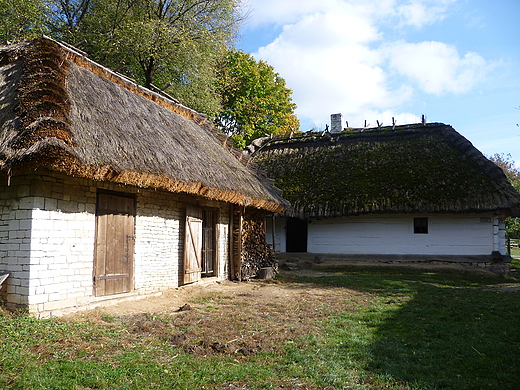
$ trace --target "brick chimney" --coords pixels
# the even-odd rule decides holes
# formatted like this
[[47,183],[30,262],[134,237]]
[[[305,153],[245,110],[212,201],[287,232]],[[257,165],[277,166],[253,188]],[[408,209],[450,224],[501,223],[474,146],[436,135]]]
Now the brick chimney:
[[342,126],[342,114],[340,113],[336,114],[331,114],[331,133],[341,133],[343,129]]

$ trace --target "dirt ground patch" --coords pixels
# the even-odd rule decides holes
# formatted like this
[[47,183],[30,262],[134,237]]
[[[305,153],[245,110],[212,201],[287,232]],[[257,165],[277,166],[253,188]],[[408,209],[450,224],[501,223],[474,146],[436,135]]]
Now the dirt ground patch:
[[343,288],[325,287],[316,288],[311,284],[257,280],[238,283],[227,281],[192,285],[166,291],[160,295],[136,300],[120,302],[113,305],[67,316],[75,321],[95,321],[123,325],[126,330],[119,341],[131,343],[136,338],[156,337],[171,343],[188,353],[198,356],[226,355],[241,359],[262,352],[274,351],[281,345],[291,341],[303,334],[322,332],[317,326],[317,320],[340,312],[350,305],[353,310],[368,299],[367,294]]
[[[122,343],[132,343],[137,338],[155,337],[165,340],[191,354],[198,356],[227,355],[239,359],[248,357],[262,351],[271,352],[304,334],[320,334],[323,330],[318,327],[319,320],[347,309],[357,310],[372,298],[370,294],[351,289],[321,286],[317,288],[312,284],[278,281],[253,280],[239,283],[228,281],[196,284],[166,291],[160,295],[120,302],[113,305],[68,316],[74,320],[100,321],[124,326],[125,332],[120,339]],[[490,273],[484,269],[459,265],[425,264],[412,266],[412,268],[442,269],[457,270],[461,272]],[[286,273],[307,276],[327,275],[323,270],[299,270]]]

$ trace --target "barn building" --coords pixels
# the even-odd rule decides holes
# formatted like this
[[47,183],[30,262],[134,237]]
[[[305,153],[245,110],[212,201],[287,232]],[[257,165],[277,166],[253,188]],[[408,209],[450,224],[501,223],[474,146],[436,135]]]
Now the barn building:
[[241,153],[230,146],[224,135],[218,134],[204,116],[172,100],[139,86],[134,82],[95,63],[73,48],[44,37],[1,48],[0,53],[0,268],[7,276],[1,290],[3,300],[8,307],[25,307],[34,315],[43,317],[103,304],[115,299],[132,298],[203,280],[235,279],[241,277],[243,219],[246,214],[261,220],[266,213],[282,212],[287,205],[273,184],[248,166]]

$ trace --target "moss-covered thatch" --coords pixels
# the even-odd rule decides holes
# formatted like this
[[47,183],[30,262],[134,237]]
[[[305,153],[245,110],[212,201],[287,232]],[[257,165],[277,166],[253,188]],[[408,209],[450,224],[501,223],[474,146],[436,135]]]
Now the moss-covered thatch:
[[502,210],[517,216],[520,211],[520,196],[509,183],[501,169],[482,155],[472,144],[448,125],[433,123],[384,128],[347,130],[340,134],[324,135],[313,133],[289,139],[276,139],[268,141],[254,154],[254,161],[271,177],[275,178],[275,185],[283,190],[283,196],[292,203],[285,215],[300,217],[329,217],[376,213],[454,213]]
[[0,49],[0,172],[12,176],[29,169],[47,168],[77,176],[138,186],[156,188],[199,195],[204,197],[272,211],[282,211],[287,205],[270,181],[246,165],[240,152],[230,146],[223,134],[219,134],[203,115],[137,85],[133,82],[89,60],[80,53],[47,38],[41,38]]

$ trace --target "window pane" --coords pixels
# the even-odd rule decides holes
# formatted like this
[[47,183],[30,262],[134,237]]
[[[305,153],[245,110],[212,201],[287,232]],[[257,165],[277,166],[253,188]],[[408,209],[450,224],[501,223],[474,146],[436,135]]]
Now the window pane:
[[414,234],[427,234],[428,232],[428,218],[414,218]]

